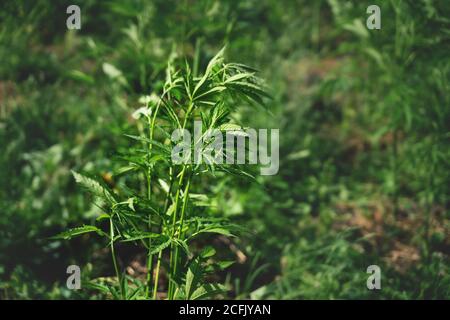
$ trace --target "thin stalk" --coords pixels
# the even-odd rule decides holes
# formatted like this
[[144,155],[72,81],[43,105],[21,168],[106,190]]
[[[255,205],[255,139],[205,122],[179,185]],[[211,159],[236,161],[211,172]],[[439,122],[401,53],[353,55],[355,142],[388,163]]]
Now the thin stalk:
[[191,181],[192,173],[188,178],[186,187],[184,193],[183,201],[183,205],[180,219],[180,223],[179,232],[178,231],[179,239],[182,234],[182,230],[184,222],[185,216],[186,207],[188,202],[189,198],[188,198]]
[[[162,253],[163,249],[158,254],[157,261],[157,265],[156,265],[154,282],[153,291],[153,298],[155,301],[157,297],[160,269],[162,257]],[[167,212],[168,206],[173,185],[173,170],[171,166],[170,169],[170,182],[169,189],[167,193],[163,211],[164,213]],[[162,220],[159,227],[159,230],[162,230]]]
[[[147,283],[145,295],[148,300],[151,289],[151,285],[153,281],[153,256],[151,253],[151,249],[152,241],[150,237],[148,240],[147,269]],[[146,176],[147,178],[147,197],[150,202],[151,196],[151,169],[149,164]],[[151,233],[152,227],[151,214],[149,214],[148,221],[148,228]],[[149,141],[147,158],[149,163],[152,145]],[[153,132],[150,120],[149,121],[149,139],[152,139]]]
[[124,293],[123,286],[122,282],[117,263],[115,255],[114,242],[114,228],[112,220],[112,216],[110,219],[110,240],[111,254],[114,267],[117,278],[119,282],[120,292],[122,298],[124,298]]
[[[151,247],[152,241],[149,237],[148,243],[147,266],[147,283],[145,295],[147,299],[150,297],[151,286],[153,282],[153,263],[154,265],[153,256],[151,253]],[[147,158],[149,163],[150,160],[155,123],[157,114],[159,110],[160,104],[159,102],[151,119],[148,119],[148,131],[149,141]],[[147,179],[147,197],[150,202],[151,199],[151,168],[148,164]],[[152,228],[151,213],[148,218],[148,226],[150,233]]]
[[[153,264],[154,266],[153,256],[151,253],[151,238],[149,238],[148,243],[147,266],[147,283],[145,295],[148,300],[150,295],[151,287],[153,280]],[[157,116],[160,106],[164,97],[169,92],[164,91],[162,96],[156,107],[155,111],[152,115],[148,120],[149,131],[148,136],[149,134],[148,158],[150,160],[154,130]],[[161,255],[159,254],[157,258],[156,276],[153,291],[154,298],[157,291],[157,287],[160,267]],[[147,188],[148,192],[147,196],[149,201],[151,200],[151,170],[150,165],[147,172]],[[151,216],[150,214],[148,225],[149,230],[151,231],[152,225],[151,220]],[[167,198],[166,201],[167,204]]]
[[[173,292],[174,288],[173,281],[170,280],[174,278],[176,269],[177,261],[173,259],[178,257],[177,247],[172,244],[171,246],[169,266],[170,266],[170,272],[168,291],[168,299],[173,299]],[[187,165],[183,165],[182,171],[181,171],[177,190],[175,200],[175,206],[172,224],[172,238],[174,237],[175,233],[177,219],[178,213],[178,205],[180,194]],[[188,120],[194,108],[192,100],[189,104],[185,117],[183,122],[182,129],[185,129]]]
[[[175,206],[173,215],[172,226],[172,233],[171,237],[173,238],[175,233],[177,219],[178,211],[178,206],[180,195],[181,187],[183,182],[185,171],[187,166],[183,165],[182,171],[181,171],[176,193],[175,200]],[[170,277],[168,277],[173,279],[174,276],[173,269],[174,245],[171,246],[170,260],[169,264],[170,268],[169,273],[170,273]],[[169,280],[168,293],[168,298],[170,299],[172,298],[173,290],[173,284],[174,283]]]
[[160,269],[162,257],[162,251],[164,250],[161,250],[158,254],[156,267],[155,272],[154,284],[153,289],[153,300],[156,300],[157,298],[158,285],[159,279]]
[[[181,239],[181,235],[184,222],[185,214],[186,209],[189,197],[189,191],[191,179],[191,175],[190,175],[187,181],[187,182],[183,197],[183,201],[180,219],[180,225],[178,231],[178,236],[177,234],[178,239]],[[175,249],[173,263],[173,275],[176,275],[178,267],[178,263],[179,247],[175,245]]]

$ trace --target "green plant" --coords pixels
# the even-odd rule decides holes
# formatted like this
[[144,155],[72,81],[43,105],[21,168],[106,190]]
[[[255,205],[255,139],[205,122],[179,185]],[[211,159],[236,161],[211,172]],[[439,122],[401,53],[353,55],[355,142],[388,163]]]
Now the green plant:
[[[117,279],[116,286],[107,286],[98,283],[92,285],[112,294],[115,299],[159,298],[160,275],[164,266],[168,280],[166,298],[171,299],[198,299],[212,296],[223,291],[225,286],[207,282],[205,276],[215,270],[220,270],[231,264],[227,261],[211,262],[216,250],[208,246],[196,254],[193,243],[195,239],[205,234],[212,233],[230,236],[242,229],[223,218],[212,216],[205,205],[209,198],[207,194],[192,192],[201,176],[207,174],[215,175],[232,174],[249,177],[248,173],[231,165],[207,163],[200,164],[174,163],[171,156],[175,141],[171,139],[170,132],[179,129],[191,129],[193,120],[200,119],[207,130],[217,129],[223,131],[231,127],[236,129],[236,124],[230,122],[230,115],[241,101],[263,104],[263,97],[268,97],[259,78],[255,76],[256,70],[241,64],[224,63],[223,49],[210,60],[203,75],[199,76],[193,73],[187,61],[180,70],[175,70],[173,61],[169,62],[162,94],[144,97],[145,106],[133,114],[141,121],[139,135],[126,135],[141,145],[117,157],[126,164],[117,172],[117,176],[137,175],[141,180],[129,187],[124,184],[121,188],[111,188],[102,180],[92,176],[73,172],[75,179],[95,196],[103,212],[97,219],[99,225],[86,225],[63,232],[56,237],[68,239],[81,234],[95,232],[108,241],[113,265]],[[147,276],[144,282],[123,274],[117,260],[116,247],[118,242],[141,244],[147,251]],[[193,153],[196,140],[189,147]],[[108,221],[107,225],[101,226],[102,221]],[[145,186],[141,187],[140,181],[145,181]],[[168,251],[168,261],[163,260]]]

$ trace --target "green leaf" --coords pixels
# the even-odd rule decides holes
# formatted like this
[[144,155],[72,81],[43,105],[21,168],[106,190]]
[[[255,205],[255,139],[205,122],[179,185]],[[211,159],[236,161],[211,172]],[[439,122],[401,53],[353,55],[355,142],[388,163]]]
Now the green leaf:
[[208,258],[214,256],[216,254],[216,250],[211,246],[207,246],[201,251],[200,256],[203,258]]
[[135,241],[143,239],[152,238],[161,238],[161,235],[156,233],[148,232],[140,232],[139,234],[133,235],[129,235],[123,236],[126,238],[121,242],[126,242]]
[[168,247],[172,243],[172,239],[169,238],[169,237],[161,235],[161,239],[165,239],[163,242],[158,245],[154,246],[150,251],[150,255],[151,253],[152,255],[158,253]]
[[65,239],[67,240],[72,238],[73,237],[81,235],[86,233],[95,232],[100,235],[103,236],[107,236],[102,230],[94,226],[90,225],[83,225],[85,226],[73,228],[66,231],[60,233],[52,238],[55,239]]
[[225,50],[225,47],[223,47],[209,62],[205,72],[203,76],[197,84],[194,89],[192,96],[195,97],[196,92],[200,89],[210,75],[212,70],[215,65],[223,59],[223,54]]
[[113,194],[106,185],[98,180],[88,176],[80,174],[74,171],[71,171],[74,177],[76,182],[79,183],[93,194],[101,198],[105,198],[111,202],[115,203],[116,202],[115,197]]
[[88,75],[83,72],[79,70],[72,70],[67,73],[67,75],[68,77],[74,80],[86,83],[86,84],[93,85],[95,82],[94,78],[92,76]]
[[226,291],[226,287],[220,284],[206,284],[199,287],[194,291],[190,297],[191,300],[198,300],[206,298],[211,297],[220,293],[222,293]]
[[221,234],[226,236],[235,237],[230,231],[224,228],[220,227],[214,227],[212,228],[204,229],[199,231],[198,233],[214,233]]
[[254,68],[243,64],[237,63],[229,63],[226,65],[228,69],[232,69],[236,70],[240,72],[250,72],[254,73],[258,72],[258,70]]
[[119,176],[126,173],[137,170],[138,168],[138,166],[133,164],[134,165],[130,165],[122,167],[118,169],[114,172],[114,176]]
[[186,241],[178,239],[173,239],[173,244],[174,242],[177,246],[181,247],[186,254],[186,255],[190,255],[190,251],[188,246],[186,242]]
[[249,179],[255,182],[257,182],[256,178],[254,176],[247,172],[241,169],[236,168],[229,166],[225,166],[221,165],[223,166],[218,167],[218,169],[216,170],[226,172],[240,177],[244,177]]
[[255,84],[249,82],[245,82],[237,81],[236,82],[230,83],[228,85],[242,90],[247,93],[251,93],[271,99],[272,99],[272,97],[269,93],[265,92],[262,88]]
[[110,293],[110,290],[108,286],[103,284],[94,282],[95,281],[89,281],[91,282],[84,283],[83,288],[93,289],[94,290],[98,290],[102,292],[107,294]]
[[236,82],[236,81],[244,79],[253,77],[255,75],[252,73],[239,73],[237,74],[232,76],[227,79],[226,80],[224,83],[225,84],[232,82]]
[[204,98],[204,97],[216,92],[221,92],[227,89],[225,86],[216,86],[218,87],[214,87],[207,91],[197,96],[192,100],[196,101],[200,99],[200,98]]
[[194,205],[198,207],[207,207],[212,206],[209,197],[205,194],[201,194],[189,193],[189,197]]
[[229,267],[235,263],[235,261],[234,260],[231,260],[227,261],[220,261],[216,263],[216,264],[220,270],[223,270]]
[[107,219],[111,218],[109,217],[111,216],[105,213],[104,213],[102,214],[96,218],[96,221],[101,221]]
[[198,258],[195,258],[190,264],[186,275],[185,292],[186,299],[189,300],[193,291],[194,291],[197,286],[197,285],[201,280],[203,273],[201,267],[200,262]]

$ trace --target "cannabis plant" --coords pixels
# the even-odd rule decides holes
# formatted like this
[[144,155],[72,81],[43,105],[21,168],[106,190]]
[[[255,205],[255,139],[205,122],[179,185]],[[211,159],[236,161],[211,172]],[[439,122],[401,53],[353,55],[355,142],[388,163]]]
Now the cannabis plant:
[[[68,239],[78,235],[93,232],[106,239],[110,249],[111,257],[116,276],[112,284],[92,280],[89,285],[104,291],[118,299],[156,299],[160,298],[175,299],[200,299],[214,296],[224,291],[224,286],[206,281],[208,273],[223,269],[232,263],[225,261],[214,262],[215,249],[209,246],[194,250],[193,241],[206,234],[219,234],[230,238],[241,229],[227,220],[210,214],[210,196],[201,193],[205,175],[216,176],[226,174],[231,174],[252,178],[242,167],[208,161],[194,164],[188,161],[174,161],[173,150],[177,143],[171,134],[176,130],[192,130],[194,120],[200,121],[206,130],[201,133],[202,138],[212,129],[225,131],[229,134],[241,134],[238,124],[230,122],[230,115],[239,104],[264,105],[263,99],[268,96],[260,79],[255,76],[256,70],[241,64],[224,62],[223,49],[210,60],[202,75],[192,70],[188,62],[182,64],[176,59],[170,59],[166,72],[166,79],[159,96],[153,94],[142,99],[144,105],[132,115],[138,119],[138,135],[126,135],[133,144],[126,153],[119,154],[118,158],[124,165],[115,175],[120,176],[128,175],[134,183],[112,188],[103,180],[89,175],[73,172],[76,181],[92,193],[98,206],[102,209],[102,214],[98,216],[96,225],[86,225],[63,232],[57,237]],[[118,242],[142,246],[147,251],[147,275],[144,282],[125,274],[118,262],[116,248]],[[193,154],[198,141],[191,141],[187,147]],[[204,148],[208,148],[214,139],[209,139]],[[167,283],[161,281],[161,273],[167,278]],[[234,157],[233,153],[227,153],[226,157]],[[194,61],[194,66],[198,66],[198,61]]]

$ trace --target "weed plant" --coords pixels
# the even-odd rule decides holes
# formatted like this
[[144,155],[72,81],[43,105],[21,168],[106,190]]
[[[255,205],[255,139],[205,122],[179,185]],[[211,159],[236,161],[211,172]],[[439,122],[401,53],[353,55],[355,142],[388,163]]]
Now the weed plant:
[[[216,250],[208,245],[198,252],[192,245],[193,241],[205,233],[213,233],[231,237],[241,229],[228,220],[208,215],[208,210],[200,206],[209,195],[194,193],[201,175],[222,173],[250,177],[250,174],[240,168],[225,164],[215,164],[212,158],[202,164],[175,163],[172,158],[174,143],[170,133],[177,129],[190,129],[195,119],[201,120],[206,132],[214,129],[225,131],[241,127],[230,121],[230,115],[243,101],[263,105],[263,98],[268,97],[261,80],[255,76],[256,70],[241,64],[224,62],[223,49],[211,59],[202,75],[194,74],[187,61],[182,68],[176,70],[174,61],[169,62],[162,94],[143,97],[145,106],[137,110],[133,115],[141,121],[141,135],[126,135],[140,145],[117,157],[126,164],[117,171],[119,175],[139,174],[145,180],[145,191],[126,187],[121,191],[110,188],[103,180],[84,174],[73,172],[76,181],[89,190],[96,198],[103,212],[97,219],[99,225],[84,225],[61,233],[56,237],[67,239],[86,233],[94,232],[107,240],[111,253],[112,264],[116,274],[116,285],[105,286],[97,283],[92,285],[109,293],[116,299],[152,298],[165,297],[169,299],[202,299],[223,292],[224,286],[206,281],[205,276],[215,270],[222,270],[231,263],[224,261],[211,262]],[[126,276],[117,262],[116,244],[122,242],[142,245],[147,250],[147,277],[143,283]],[[163,294],[160,290],[160,277],[163,267],[168,280],[167,291]],[[103,221],[107,222],[107,229],[100,226]],[[189,147],[194,153],[195,141]],[[214,142],[212,138],[203,148]],[[168,261],[164,260],[167,252]]]

